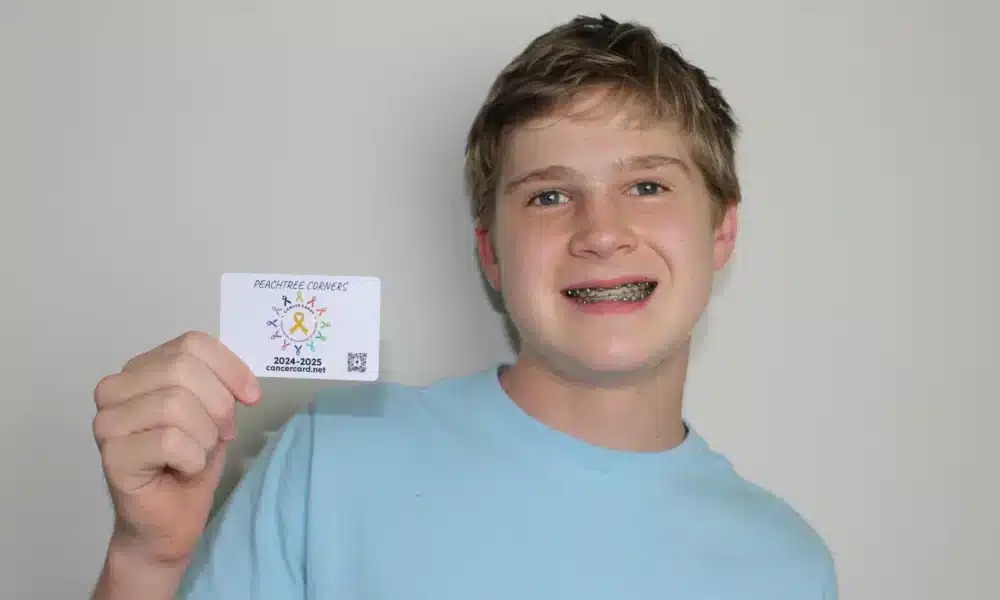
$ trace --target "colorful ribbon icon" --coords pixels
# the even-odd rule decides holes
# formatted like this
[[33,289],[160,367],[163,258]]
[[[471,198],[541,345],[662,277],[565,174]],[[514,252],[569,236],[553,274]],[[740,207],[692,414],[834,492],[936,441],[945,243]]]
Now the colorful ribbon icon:
[[294,322],[293,326],[289,329],[289,334],[294,334],[297,330],[301,330],[304,335],[308,335],[308,329],[304,326],[304,322],[305,314],[302,312],[294,312],[293,315]]

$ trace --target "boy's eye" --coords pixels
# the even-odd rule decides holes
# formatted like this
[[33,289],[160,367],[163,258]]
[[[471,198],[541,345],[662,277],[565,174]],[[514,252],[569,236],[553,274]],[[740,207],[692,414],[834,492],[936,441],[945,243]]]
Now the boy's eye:
[[640,195],[640,196],[660,194],[666,189],[661,184],[649,181],[647,182],[641,182],[632,186],[631,188],[633,195]]
[[560,192],[551,190],[534,195],[531,199],[531,203],[543,206],[547,206],[559,204],[561,201],[565,201],[566,199],[565,195]]

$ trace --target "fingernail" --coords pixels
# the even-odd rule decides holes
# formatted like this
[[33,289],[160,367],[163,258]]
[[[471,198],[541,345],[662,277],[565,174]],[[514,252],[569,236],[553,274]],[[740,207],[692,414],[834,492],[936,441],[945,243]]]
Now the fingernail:
[[246,390],[247,394],[248,401],[252,403],[257,402],[261,394],[261,390],[259,384],[253,379],[248,385]]
[[223,441],[228,442],[234,440],[236,436],[236,427],[235,423],[231,423],[222,427],[220,432],[220,436]]

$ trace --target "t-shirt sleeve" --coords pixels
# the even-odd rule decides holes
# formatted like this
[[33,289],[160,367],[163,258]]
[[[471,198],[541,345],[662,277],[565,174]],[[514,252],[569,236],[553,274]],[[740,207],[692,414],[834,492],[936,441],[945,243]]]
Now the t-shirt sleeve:
[[176,596],[176,600],[226,600],[271,599],[294,600],[304,598],[305,537],[308,494],[312,454],[313,419],[311,411],[297,414],[288,421],[269,445],[264,448],[225,503],[206,527]]
[[831,559],[831,562],[828,568],[826,577],[825,586],[823,592],[822,600],[838,600],[839,593],[836,568]]

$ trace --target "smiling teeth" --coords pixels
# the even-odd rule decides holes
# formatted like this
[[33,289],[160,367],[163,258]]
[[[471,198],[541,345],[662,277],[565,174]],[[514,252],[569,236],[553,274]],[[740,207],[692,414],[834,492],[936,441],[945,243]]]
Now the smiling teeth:
[[581,303],[602,302],[635,302],[643,300],[650,295],[656,286],[656,282],[634,282],[611,288],[577,288],[564,291],[565,295]]

